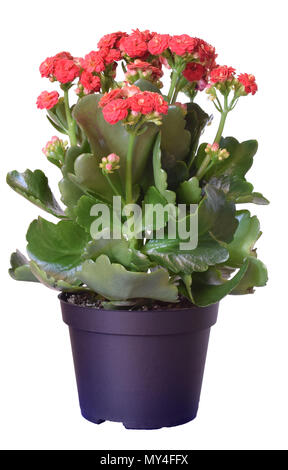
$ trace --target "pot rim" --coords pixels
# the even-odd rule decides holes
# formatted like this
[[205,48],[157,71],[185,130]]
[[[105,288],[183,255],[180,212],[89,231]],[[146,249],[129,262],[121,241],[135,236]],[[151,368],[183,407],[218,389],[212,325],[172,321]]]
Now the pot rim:
[[60,293],[58,296],[61,305],[63,321],[70,327],[86,331],[97,333],[121,335],[161,335],[188,334],[200,330],[209,328],[216,323],[218,311],[219,302],[206,307],[198,307],[192,304],[191,308],[177,308],[162,310],[133,311],[127,310],[111,310],[97,309],[94,307],[87,307],[70,303],[63,298],[65,293]]

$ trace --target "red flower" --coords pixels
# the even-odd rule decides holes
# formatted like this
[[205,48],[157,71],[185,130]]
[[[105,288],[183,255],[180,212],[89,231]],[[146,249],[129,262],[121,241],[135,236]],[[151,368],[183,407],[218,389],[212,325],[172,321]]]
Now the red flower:
[[41,63],[39,68],[41,76],[41,77],[45,77],[47,78],[53,75],[54,69],[55,58],[53,57],[48,57]]
[[191,82],[198,81],[204,76],[205,72],[205,67],[199,63],[191,62],[187,64],[185,70],[183,71],[183,75],[187,80]]
[[117,88],[112,90],[108,93],[105,93],[101,99],[100,100],[98,105],[101,109],[102,108],[112,101],[123,97],[123,92],[121,88]]
[[[117,61],[121,60],[122,56],[121,57],[121,52],[117,49],[113,49],[113,48],[108,50],[107,55],[106,53],[104,57],[105,63],[106,64],[110,64]],[[101,50],[100,51],[101,53]]]
[[38,96],[37,100],[36,105],[37,103],[37,108],[42,109],[47,109],[47,110],[52,108],[57,104],[59,96],[59,94],[57,91],[47,92],[49,91],[44,91]]
[[126,118],[128,114],[128,100],[119,99],[115,99],[107,104],[103,109],[103,115],[105,120],[109,123],[113,125],[122,120]]
[[98,43],[98,47],[99,49],[104,47],[107,48],[115,48],[119,47],[119,42],[123,36],[124,37],[127,36],[127,33],[125,33],[118,31],[120,32],[116,32],[109,34],[107,34],[102,37]]
[[88,72],[84,70],[81,75],[80,79],[80,83],[82,84],[84,88],[84,92],[87,94],[94,92],[98,92],[100,90],[101,86],[101,82],[99,77],[95,76]]
[[197,49],[195,55],[200,61],[207,69],[211,69],[215,67],[216,66],[215,61],[217,57],[217,55],[215,52],[215,48],[203,40],[202,39],[198,39]]
[[80,70],[78,66],[72,61],[74,60],[66,59],[58,59],[55,64],[54,75],[57,81],[64,84],[65,83],[72,82],[79,74]]
[[84,61],[83,62],[83,66],[87,71],[91,73],[94,72],[101,72],[105,70],[105,65],[103,55],[105,56],[106,54],[106,50],[104,55],[104,50],[101,51],[91,51],[89,54],[85,55]]
[[156,55],[162,54],[168,47],[169,43],[170,35],[166,34],[155,34],[149,42],[148,45],[148,49],[151,54]]
[[258,87],[255,80],[255,76],[250,74],[244,73],[246,74],[240,74],[238,77],[239,82],[245,87],[245,91],[248,95],[250,92],[253,96],[255,94],[258,89]]
[[120,50],[127,54],[132,58],[136,57],[140,57],[146,54],[148,49],[147,46],[147,40],[149,40],[148,32],[145,31],[141,33],[139,30],[135,30],[132,34],[128,36],[121,39],[120,44]]
[[140,92],[140,88],[134,85],[130,85],[128,86],[126,85],[121,89],[123,97],[128,98]]
[[162,114],[167,114],[168,110],[168,104],[163,97],[163,96],[157,93],[152,93],[153,95],[155,107],[155,111]]
[[73,57],[69,52],[65,51],[58,53],[54,56],[54,58],[55,60],[62,59],[72,60],[73,58]]
[[129,98],[129,107],[132,111],[137,112],[138,112],[145,115],[153,112],[155,108],[155,104],[154,93],[148,92],[149,91],[145,91],[136,94]]
[[235,69],[233,67],[223,66],[218,66],[211,71],[210,76],[210,80],[212,83],[225,82],[226,80],[230,80],[234,77],[235,73]]
[[193,53],[196,49],[198,42],[197,38],[193,38],[188,35],[184,34],[182,35],[175,35],[170,38],[169,43],[169,47],[172,52],[176,54],[181,56],[187,53]]

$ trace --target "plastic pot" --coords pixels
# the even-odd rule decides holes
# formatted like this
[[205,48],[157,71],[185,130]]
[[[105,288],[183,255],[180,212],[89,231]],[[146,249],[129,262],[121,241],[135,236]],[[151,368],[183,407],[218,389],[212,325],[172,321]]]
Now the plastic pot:
[[67,302],[65,294],[60,295],[63,320],[69,327],[81,412],[84,418],[98,424],[106,420],[120,422],[127,428],[136,429],[153,429],[183,424],[194,419],[197,413],[209,337],[211,326],[217,321],[218,303],[204,308],[194,307],[190,308],[152,311],[99,310],[94,308],[75,305]]

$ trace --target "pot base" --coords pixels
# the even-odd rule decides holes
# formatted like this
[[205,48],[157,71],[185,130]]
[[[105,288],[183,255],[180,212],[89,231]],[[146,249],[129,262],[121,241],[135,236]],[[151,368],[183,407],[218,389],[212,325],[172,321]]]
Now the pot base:
[[[158,424],[148,424],[146,425],[142,423],[140,424],[130,422],[122,422],[123,426],[127,429],[140,430],[149,430],[173,427],[185,424],[195,419],[197,415],[197,411],[193,416],[187,417],[182,419],[178,421]],[[101,424],[107,420],[103,419],[95,418],[88,415],[83,411],[81,409],[81,413],[84,418],[89,421],[95,424]],[[119,421],[111,419],[110,420],[108,419],[107,421],[118,422],[120,422]]]

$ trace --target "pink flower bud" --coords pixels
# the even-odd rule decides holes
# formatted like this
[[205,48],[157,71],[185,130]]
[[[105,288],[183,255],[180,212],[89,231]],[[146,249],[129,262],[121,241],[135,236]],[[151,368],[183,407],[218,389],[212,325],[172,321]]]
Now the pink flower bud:
[[107,171],[111,171],[113,169],[113,165],[111,163],[107,163],[105,168]]
[[111,153],[107,158],[108,162],[112,163],[115,162],[119,162],[120,158],[119,156],[114,153]]
[[219,148],[219,144],[215,142],[214,142],[212,146],[211,145],[211,149],[213,152],[217,152]]

